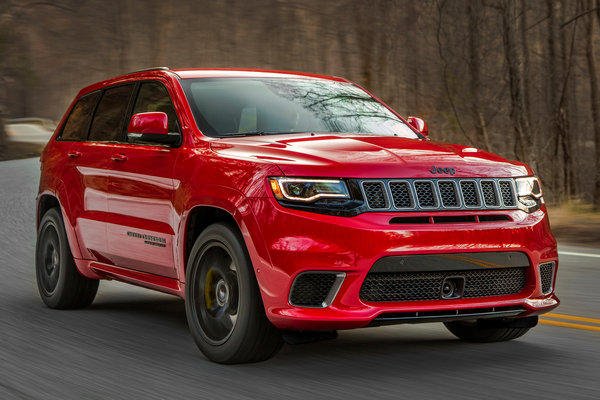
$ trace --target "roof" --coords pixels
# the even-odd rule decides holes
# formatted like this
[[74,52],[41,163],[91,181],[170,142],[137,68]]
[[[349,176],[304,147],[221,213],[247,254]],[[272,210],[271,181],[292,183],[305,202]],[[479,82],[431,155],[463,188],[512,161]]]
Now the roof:
[[142,77],[163,76],[175,76],[180,79],[231,77],[262,78],[309,78],[330,80],[342,82],[349,82],[342,78],[308,73],[289,71],[268,70],[254,69],[171,69],[167,67],[154,67],[133,72],[101,81],[85,87],[80,91],[77,97],[95,90],[101,89],[107,86],[119,83],[135,80]]
[[254,78],[258,77],[267,78],[305,78],[307,77],[323,79],[339,81],[347,81],[342,78],[316,74],[292,71],[267,70],[257,69],[176,69],[170,71],[172,72],[182,79],[197,78],[220,77],[249,77]]

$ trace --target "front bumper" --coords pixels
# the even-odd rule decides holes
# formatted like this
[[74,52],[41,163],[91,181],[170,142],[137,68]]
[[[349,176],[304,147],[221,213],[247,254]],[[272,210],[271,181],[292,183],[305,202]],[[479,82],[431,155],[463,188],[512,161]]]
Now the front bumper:
[[[417,318],[397,319],[391,322],[425,322],[457,319],[479,312],[494,316],[493,312],[506,311],[510,313],[500,316],[521,317],[546,313],[559,305],[559,301],[553,293],[542,294],[538,264],[554,260],[558,264],[556,242],[550,230],[545,207],[531,214],[519,210],[434,212],[426,213],[366,213],[353,217],[342,217],[323,215],[284,208],[272,198],[254,198],[250,200],[268,255],[269,260],[261,260],[263,265],[268,264],[257,276],[268,318],[277,328],[302,330],[345,329],[376,325],[388,315],[412,316]],[[385,256],[452,253],[500,252],[498,251],[524,252],[531,263],[527,270],[527,281],[523,290],[516,294],[502,296],[419,301],[367,302],[361,300],[359,294],[363,281],[376,261]],[[331,304],[324,308],[293,307],[289,302],[290,291],[295,277],[306,271],[328,271],[345,273],[345,279]],[[508,216],[511,220],[473,223],[415,224],[392,225],[390,219],[397,217],[433,215],[444,216],[483,214]],[[427,315],[441,318],[418,318]],[[516,314],[510,310],[518,309],[522,310]]]

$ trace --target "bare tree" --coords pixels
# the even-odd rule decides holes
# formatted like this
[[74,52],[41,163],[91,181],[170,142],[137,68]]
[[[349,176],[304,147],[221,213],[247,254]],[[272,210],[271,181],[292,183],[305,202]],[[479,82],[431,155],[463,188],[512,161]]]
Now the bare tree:
[[483,5],[481,0],[473,0],[468,3],[468,13],[470,30],[469,39],[468,69],[470,77],[469,81],[470,85],[471,104],[472,116],[478,141],[480,146],[488,151],[492,150],[485,117],[481,109],[482,99],[481,89],[483,84],[481,77],[481,41],[482,17]]
[[[596,166],[595,171],[594,200],[594,206],[596,210],[600,209],[600,90],[598,76],[598,72],[596,64],[595,43],[594,43],[596,19],[591,16],[587,20],[586,55],[589,73],[590,95],[590,105],[593,125],[595,148],[595,162]],[[596,2],[593,0],[589,0],[589,8],[592,10]]]
[[519,9],[517,0],[504,0],[502,10],[503,32],[503,40],[510,84],[511,109],[510,116],[515,136],[515,153],[520,160],[527,162],[536,170],[537,166],[536,156],[531,133],[526,100],[526,90],[524,68],[524,47],[522,42],[518,38],[519,26],[522,22],[519,17]]

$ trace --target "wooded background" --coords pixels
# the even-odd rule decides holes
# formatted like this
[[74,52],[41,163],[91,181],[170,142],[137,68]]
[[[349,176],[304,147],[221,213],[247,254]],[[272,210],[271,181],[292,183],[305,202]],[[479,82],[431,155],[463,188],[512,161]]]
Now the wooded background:
[[431,139],[472,145],[530,163],[543,181],[546,201],[559,202],[577,199],[600,206],[600,92],[598,78],[600,43],[600,0],[268,0],[92,0],[20,1],[0,0],[0,114],[9,118],[36,116],[59,120],[79,89],[96,81],[150,66],[180,68],[243,67],[294,70],[347,77],[368,89],[404,116],[417,115],[428,121]]

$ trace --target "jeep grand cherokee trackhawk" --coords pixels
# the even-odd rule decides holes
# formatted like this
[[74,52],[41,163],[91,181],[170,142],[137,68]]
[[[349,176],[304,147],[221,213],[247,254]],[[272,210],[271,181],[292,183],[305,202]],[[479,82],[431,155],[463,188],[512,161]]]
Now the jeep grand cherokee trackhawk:
[[414,116],[405,120],[369,93],[345,79],[300,73],[250,70],[172,70],[156,67],[87,86],[77,95],[41,156],[42,167],[37,210],[36,276],[42,300],[51,308],[83,308],[93,302],[100,279],[114,279],[184,297],[188,323],[195,342],[208,359],[225,364],[266,360],[280,349],[282,336],[301,331],[327,331],[390,324],[440,321],[461,340],[484,342],[517,339],[537,323],[537,316],[560,304],[553,292],[558,260],[556,243],[551,233],[539,181],[527,165],[473,148],[430,141],[425,123]]

